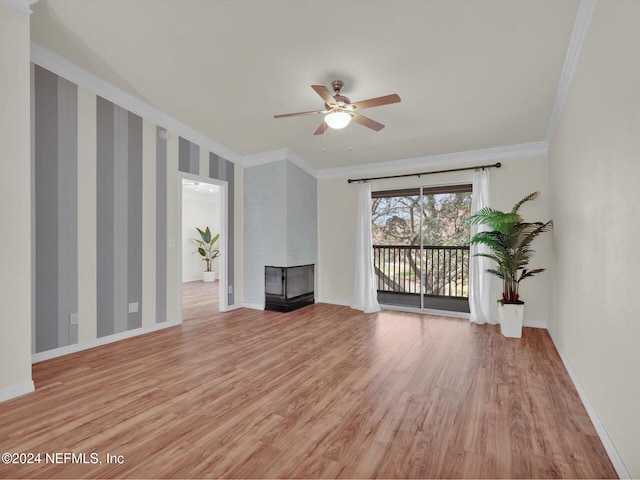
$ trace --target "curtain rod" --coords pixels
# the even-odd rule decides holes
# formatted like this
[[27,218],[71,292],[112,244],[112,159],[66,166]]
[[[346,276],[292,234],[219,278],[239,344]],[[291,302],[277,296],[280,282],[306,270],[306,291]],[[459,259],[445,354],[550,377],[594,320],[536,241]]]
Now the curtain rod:
[[358,182],[363,181],[385,179],[407,177],[415,176],[419,177],[423,175],[428,175],[432,174],[453,172],[471,170],[475,170],[489,168],[501,168],[501,163],[499,162],[494,164],[482,165],[477,166],[443,170],[417,173],[413,174],[405,174],[388,176],[374,177],[354,179],[347,179],[348,183]]

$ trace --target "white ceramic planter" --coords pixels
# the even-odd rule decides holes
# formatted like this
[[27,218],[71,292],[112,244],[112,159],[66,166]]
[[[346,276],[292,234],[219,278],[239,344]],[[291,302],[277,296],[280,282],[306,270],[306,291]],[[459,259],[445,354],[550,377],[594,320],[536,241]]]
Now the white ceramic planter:
[[522,334],[522,330],[524,309],[524,304],[499,304],[498,307],[500,320],[501,333],[506,337],[513,338],[521,338]]
[[203,282],[214,282],[216,279],[216,272],[214,271],[203,271]]

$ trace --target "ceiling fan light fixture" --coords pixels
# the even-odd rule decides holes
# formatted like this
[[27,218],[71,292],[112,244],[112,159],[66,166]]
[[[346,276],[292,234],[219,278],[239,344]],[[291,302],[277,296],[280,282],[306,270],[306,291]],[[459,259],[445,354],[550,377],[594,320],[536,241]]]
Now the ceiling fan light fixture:
[[322,99],[324,103],[322,110],[309,111],[277,115],[273,118],[281,118],[321,114],[325,115],[323,121],[313,134],[316,135],[321,135],[325,132],[327,128],[338,129],[344,128],[351,123],[351,121],[375,131],[380,131],[386,126],[360,114],[361,110],[401,102],[399,95],[395,94],[372,98],[365,100],[352,103],[350,99],[341,95],[341,90],[343,86],[343,81],[336,80],[332,84],[335,94],[332,94],[324,85],[311,85],[311,87]]
[[325,122],[330,128],[337,129],[341,129],[345,127],[350,123],[351,119],[351,115],[343,111],[335,111],[327,114],[324,118]]

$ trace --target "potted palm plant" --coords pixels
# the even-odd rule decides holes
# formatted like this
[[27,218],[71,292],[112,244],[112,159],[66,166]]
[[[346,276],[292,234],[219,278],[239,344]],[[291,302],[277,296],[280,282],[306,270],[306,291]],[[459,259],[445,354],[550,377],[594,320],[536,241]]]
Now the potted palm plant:
[[199,253],[206,265],[206,269],[203,273],[203,282],[211,282],[215,281],[215,272],[212,268],[212,261],[220,255],[219,248],[215,247],[215,244],[219,238],[220,234],[219,233],[214,236],[213,237],[208,226],[204,231],[197,227],[196,228],[201,238],[194,238],[193,241],[196,245],[197,249],[194,253]]
[[476,253],[475,256],[487,257],[495,262],[496,267],[487,269],[487,272],[498,277],[502,280],[502,298],[498,300],[501,328],[503,336],[521,338],[524,309],[524,303],[519,296],[519,285],[521,281],[544,271],[544,268],[529,269],[528,267],[533,251],[531,245],[534,239],[544,232],[549,231],[552,227],[552,221],[542,222],[525,222],[518,212],[519,208],[525,203],[535,199],[539,196],[539,192],[535,192],[528,195],[514,205],[511,211],[507,213],[486,207],[464,220],[474,224],[487,226],[489,230],[476,233],[467,244],[484,245],[488,248],[488,253]]

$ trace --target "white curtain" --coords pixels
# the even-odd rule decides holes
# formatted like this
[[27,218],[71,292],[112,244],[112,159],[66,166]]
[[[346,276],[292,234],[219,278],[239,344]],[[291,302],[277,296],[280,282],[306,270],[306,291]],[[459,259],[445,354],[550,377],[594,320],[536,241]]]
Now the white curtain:
[[[489,251],[482,245],[471,245],[470,250],[469,269],[470,273],[469,286],[470,321],[477,324],[492,323],[498,323],[492,318],[491,307],[493,301],[491,289],[491,276],[485,270],[491,267],[492,261],[484,257],[473,257],[475,253],[484,253]],[[473,181],[472,204],[472,214],[484,208],[490,206],[490,170],[477,170]],[[486,226],[480,225],[471,225],[471,236],[480,231],[487,230]]]
[[353,301],[350,307],[367,313],[371,313],[381,311],[377,300],[377,291],[375,283],[375,275],[373,261],[372,232],[371,223],[371,185],[367,182],[357,184],[358,205],[358,209],[356,221],[356,247]]

